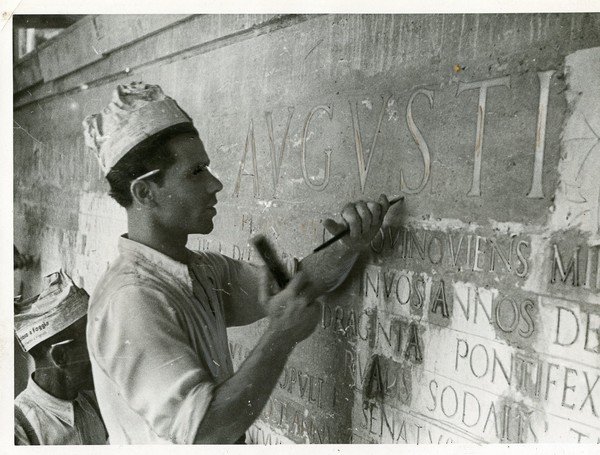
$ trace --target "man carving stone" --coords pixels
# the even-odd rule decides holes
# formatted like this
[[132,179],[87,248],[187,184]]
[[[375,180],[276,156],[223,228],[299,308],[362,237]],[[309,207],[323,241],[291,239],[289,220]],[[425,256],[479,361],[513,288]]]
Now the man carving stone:
[[[119,239],[119,256],[101,279],[91,298],[87,334],[99,403],[112,443],[232,443],[239,441],[265,405],[294,346],[312,333],[320,317],[319,304],[311,304],[315,298],[343,282],[359,253],[377,233],[390,204],[384,195],[376,202],[348,204],[342,212],[342,221],[326,220],[325,227],[334,234],[349,226],[351,234],[327,249],[302,260],[300,270],[283,290],[273,295],[265,269],[211,252],[195,253],[185,247],[190,234],[210,234],[216,213],[217,194],[224,186],[209,170],[209,158],[190,117],[156,85],[136,83],[118,87],[108,108],[84,120],[86,143],[97,155],[111,187],[110,195],[127,210],[128,233]],[[249,324],[266,316],[269,325],[241,367],[234,373],[228,347],[226,327]]]

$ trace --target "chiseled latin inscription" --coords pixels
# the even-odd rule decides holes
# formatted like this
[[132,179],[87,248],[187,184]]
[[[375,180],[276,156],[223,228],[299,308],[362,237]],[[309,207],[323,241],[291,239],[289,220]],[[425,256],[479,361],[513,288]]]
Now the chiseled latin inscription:
[[372,159],[374,155],[378,136],[381,128],[381,125],[386,108],[391,97],[391,94],[383,98],[383,103],[380,112],[378,121],[373,136],[372,143],[370,149],[367,149],[368,153],[368,157],[365,164],[365,156],[363,148],[363,143],[356,103],[349,102],[352,121],[358,168],[361,190],[364,194],[366,180],[369,172]]
[[579,316],[572,309],[558,305],[556,309],[555,337],[554,344],[561,346],[572,346],[576,344],[584,350],[591,353],[600,354],[600,309],[595,312],[591,310],[580,309]]
[[[254,133],[254,127],[253,122],[251,119],[247,134],[243,154],[241,159],[237,177],[234,189],[233,196],[238,197],[240,190],[242,175],[253,176],[253,194],[256,198],[259,194],[259,181],[257,165],[256,148]],[[249,148],[252,156],[252,173],[245,173],[246,159]]]
[[[550,282],[553,284],[559,282],[576,287],[583,285],[584,288],[591,289],[600,289],[600,246],[588,246],[583,248],[587,255],[585,270],[581,270],[580,260],[582,251],[582,246],[578,245],[573,249],[566,266],[558,244],[552,244],[552,264]],[[592,267],[595,259],[596,267]],[[584,276],[583,282],[581,277]]]
[[313,414],[307,409],[300,407],[294,402],[274,397],[271,397],[263,410],[260,418],[264,421],[275,425],[284,431],[285,436],[303,440],[309,443],[330,444],[344,442],[344,438],[350,438],[341,432],[333,429],[327,421]]
[[367,378],[364,385],[364,389],[363,394],[366,398],[371,399],[383,399],[385,389],[384,388],[383,381],[379,364],[379,355],[374,355],[371,360],[370,366],[368,370]]
[[325,149],[324,151],[326,158],[324,174],[324,178],[322,182],[318,184],[313,182],[309,176],[307,168],[306,157],[307,154],[306,147],[310,124],[315,114],[320,111],[325,111],[328,115],[331,121],[333,114],[332,110],[329,106],[321,105],[312,109],[308,115],[305,122],[302,138],[301,161],[302,170],[304,181],[309,188],[318,191],[324,190],[327,186],[330,180],[331,158],[332,148]]
[[537,73],[540,84],[540,91],[537,122],[535,144],[535,153],[532,183],[531,189],[527,195],[528,198],[544,198],[542,186],[542,169],[544,157],[546,124],[547,118],[549,91],[551,76],[555,73],[555,69]]
[[[466,195],[474,197],[481,197],[481,187],[486,105],[489,89],[501,87],[510,89],[510,75],[486,80],[467,82],[459,82],[456,94],[457,98],[462,92],[479,89],[475,138],[474,161],[471,186]],[[539,98],[531,185],[526,197],[537,199],[544,198],[542,183],[550,81],[555,70],[537,72],[539,84]],[[412,138],[420,151],[423,168],[423,173],[419,183],[414,187],[409,186],[405,178],[404,169],[400,169],[400,188],[404,193],[413,194],[420,193],[430,180],[432,170],[431,151],[414,118],[412,110],[415,100],[421,95],[427,98],[430,109],[433,109],[435,91],[421,88],[412,92],[406,106],[406,124]],[[350,119],[355,145],[359,185],[363,194],[366,189],[367,180],[386,109],[393,96],[389,94],[381,97],[383,102],[374,131],[370,148],[365,151],[359,121],[358,108],[355,102],[350,101]],[[317,113],[324,112],[333,120],[333,106],[317,105],[307,114],[303,126],[301,152],[301,166],[304,182],[312,190],[323,191],[330,183],[332,146],[328,147],[323,151],[325,155],[324,175],[321,181],[317,182],[309,174],[307,163],[307,144],[310,127]],[[254,124],[251,119],[248,131],[233,194],[239,196],[242,176],[253,176],[254,197],[259,195],[259,180],[257,165]],[[269,142],[272,171],[273,191],[275,191],[279,181],[281,165],[283,159],[292,118],[294,114],[294,107],[289,105],[286,125],[278,153],[273,128],[272,111],[267,111],[265,115],[267,134]],[[252,155],[252,173],[245,172],[248,150]]]
[[413,100],[419,95],[423,95],[428,98],[430,108],[433,108],[434,96],[433,90],[419,89],[412,94],[408,102],[406,112],[406,119],[408,128],[421,153],[424,167],[422,179],[418,186],[414,188],[409,188],[405,181],[403,170],[400,170],[400,190],[408,194],[417,194],[421,192],[429,181],[431,170],[431,160],[429,148],[425,140],[417,126],[413,118],[412,111]]
[[467,194],[469,196],[481,196],[480,181],[481,183],[481,169],[483,146],[487,93],[488,88],[502,86],[510,88],[510,76],[488,80],[464,83],[460,82],[457,89],[457,96],[466,90],[479,89],[479,97],[477,113],[477,120],[476,135],[474,157],[474,168],[471,188]]
[[[356,338],[368,342],[370,347],[378,346],[384,338],[388,348],[392,348],[396,357],[401,357],[414,363],[422,363],[424,352],[421,340],[421,332],[424,330],[421,325],[414,321],[409,321],[402,318],[395,318],[391,320],[387,318],[378,319],[376,310],[365,310],[356,315],[355,311],[339,304],[332,309],[330,305],[323,303],[322,310],[321,327],[351,339]],[[388,324],[385,328],[383,324]]]
[[449,318],[449,312],[444,282],[443,280],[440,280],[437,289],[437,291],[434,295],[431,306],[431,313],[437,313],[439,309],[443,317]]
[[[198,239],[198,251],[213,251],[225,254],[229,252],[223,245],[221,241],[211,241],[211,239],[203,238]],[[233,254],[233,247],[231,251]]]
[[212,241],[209,239],[203,238],[198,240],[198,251],[213,251],[225,254],[227,254],[234,259],[245,261],[251,261],[253,257],[253,252],[252,248],[248,246],[242,247],[235,244],[231,245],[231,249],[230,250],[223,248],[223,244],[219,241]]
[[[600,290],[600,245],[596,245],[593,247],[588,247],[587,261],[586,272],[586,276],[584,286],[585,288],[590,289],[594,287],[594,282],[597,290]],[[593,279],[593,268],[592,263],[594,256],[593,251],[595,250],[596,256],[596,267],[595,272],[596,276],[595,281]],[[599,230],[600,228],[600,222],[599,224]]]
[[496,441],[508,443],[538,442],[539,436],[532,422],[532,415],[535,411],[522,404],[505,399],[498,401],[491,400],[480,395],[477,390],[466,390],[461,384],[447,384],[440,377],[429,380],[430,403],[426,406],[428,411],[439,414],[446,420],[460,424],[469,429],[482,437],[495,437]]
[[[220,253],[229,255],[231,258],[249,262],[253,260],[254,250],[250,245],[240,246],[235,244],[231,245],[231,249],[225,248],[223,244],[219,241],[212,241],[209,239],[204,238],[198,240],[198,251],[214,251]],[[282,250],[279,254],[279,258],[286,268],[291,277],[297,272],[299,262],[297,258]]]
[[410,323],[409,330],[409,336],[405,350],[405,359],[408,360],[413,359],[415,363],[421,363],[423,359],[420,337],[418,331],[418,324],[414,321]]
[[346,305],[337,305],[333,308],[325,302],[322,306],[321,328],[352,338],[357,337],[365,341],[371,339],[375,324],[377,323],[377,316],[375,311],[365,310],[361,312],[357,315],[355,311]]
[[580,429],[573,428],[573,425],[571,423],[569,431],[574,437],[574,442],[581,443],[593,443],[600,444],[600,431],[594,431],[589,428],[584,429],[578,428]]
[[516,333],[523,338],[529,338],[535,332],[535,317],[536,307],[534,302],[528,298],[517,300],[510,296],[499,293],[495,295],[491,293],[483,298],[478,288],[469,286],[467,289],[466,299],[457,294],[454,299],[461,311],[455,311],[455,314],[464,316],[465,320],[477,324],[478,316],[482,313],[488,322],[505,333]]
[[397,303],[401,306],[409,304],[412,308],[421,309],[426,299],[435,303],[430,309],[435,314],[440,303],[439,298],[443,298],[442,307],[442,314],[448,314],[448,302],[446,298],[446,292],[441,288],[444,286],[441,280],[436,284],[429,288],[430,295],[426,295],[427,291],[426,283],[422,276],[418,275],[410,276],[402,272],[394,270],[384,270],[373,275],[367,269],[364,273],[364,277],[361,294],[365,297],[372,295],[378,298],[382,294],[389,311],[394,312]]
[[372,356],[370,359],[366,353],[346,349],[344,355],[344,376],[353,379],[349,386],[366,399],[377,399],[389,400],[406,405],[410,404],[412,393],[412,379],[410,371],[406,365],[383,356]]
[[569,263],[566,270],[563,266],[562,258],[556,244],[554,244],[553,247],[554,251],[552,267],[552,272],[551,283],[556,282],[556,276],[557,270],[560,274],[561,280],[564,284],[569,276],[572,272],[572,286],[579,286],[579,255],[581,247],[577,246]]
[[[418,444],[438,444],[455,442],[453,434],[442,430],[438,427],[430,424],[423,420],[409,414],[400,412],[385,404],[372,401],[364,401],[362,408],[362,420],[354,431],[352,442],[357,443],[372,442]],[[373,439],[374,435],[378,439]]]
[[456,338],[454,370],[462,377],[466,377],[488,381],[493,384],[509,385],[513,389],[538,401],[560,403],[561,407],[598,417],[599,407],[600,387],[596,388],[600,380],[600,375],[597,369],[582,366],[572,367],[564,365],[553,359],[542,359],[534,353],[526,353],[519,350],[508,354],[482,342],[470,342],[464,338]]
[[322,408],[325,400],[333,401],[325,396],[323,389],[325,381],[324,379],[316,375],[301,371],[293,367],[286,367],[281,375],[279,383],[280,388],[302,399],[310,404],[314,404],[320,408]]
[[[467,194],[469,196],[481,196],[481,172],[487,93],[488,89],[492,87],[505,87],[510,88],[510,76],[488,80],[465,83],[460,82],[457,91],[457,96],[465,91],[479,88],[479,95],[474,160],[474,168],[471,188]],[[531,189],[526,197],[530,198],[543,198],[542,181],[542,172],[545,144],[545,139],[550,79],[556,70],[550,70],[537,73],[540,85],[538,116],[536,131],[535,154]]]
[[[450,317],[449,309],[455,301],[459,309],[453,312],[476,325],[479,318],[484,317],[488,322],[505,333],[515,333],[524,338],[529,338],[535,332],[535,319],[536,307],[534,302],[529,298],[517,299],[502,293],[486,295],[483,299],[477,287],[468,287],[466,296],[446,294],[444,280],[439,280],[431,285],[429,299],[431,313],[440,313],[442,317]],[[422,278],[416,274],[412,277],[400,272],[381,270],[373,276],[371,271],[365,270],[363,284],[363,294],[366,298],[371,295],[378,297],[382,292],[389,312],[400,312],[396,305],[410,305],[416,308],[420,308],[426,299]],[[331,313],[327,314],[328,318],[324,317],[323,327],[339,322],[339,326],[344,333],[350,328],[353,333],[361,333],[365,331],[364,316],[360,315],[360,328],[357,332],[356,316],[350,314],[345,320],[343,311],[340,306],[340,317],[332,321]]]
[[287,142],[288,135],[292,117],[294,112],[294,107],[288,107],[288,117],[286,127],[282,139],[279,154],[276,150],[272,119],[272,113],[267,111],[265,114],[271,154],[272,169],[273,187],[273,192],[276,191],[279,179],[281,166]]
[[254,230],[253,219],[252,214],[242,214],[241,223],[240,227],[241,231],[248,231],[251,236],[254,232]]
[[460,271],[489,272],[501,272],[500,266],[506,271],[520,278],[525,278],[529,271],[529,261],[527,252],[530,246],[530,242],[516,236],[506,236],[506,238],[492,237],[486,237],[474,234],[466,234],[459,231],[451,232],[442,232],[402,227],[398,228],[390,227],[380,230],[380,234],[371,241],[371,249],[376,253],[382,253],[386,251],[393,251],[399,253],[398,257],[402,259],[418,259],[428,262],[433,265],[442,265]]

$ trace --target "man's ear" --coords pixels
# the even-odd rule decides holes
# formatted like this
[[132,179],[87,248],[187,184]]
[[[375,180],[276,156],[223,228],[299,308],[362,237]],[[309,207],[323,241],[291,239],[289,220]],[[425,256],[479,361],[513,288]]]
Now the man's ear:
[[144,180],[135,180],[131,183],[130,190],[131,194],[134,201],[143,206],[153,206],[155,203],[154,199],[153,190],[149,182]]
[[68,348],[65,346],[60,344],[56,344],[51,346],[48,352],[49,357],[53,364],[60,369],[64,369],[68,365],[69,361],[69,357]]

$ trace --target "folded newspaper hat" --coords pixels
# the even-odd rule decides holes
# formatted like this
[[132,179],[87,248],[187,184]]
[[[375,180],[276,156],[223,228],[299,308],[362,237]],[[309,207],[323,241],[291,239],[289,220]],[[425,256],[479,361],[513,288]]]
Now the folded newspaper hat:
[[161,88],[157,85],[152,85],[141,82],[133,82],[127,85],[119,85],[114,92],[112,100],[106,108],[100,113],[87,116],[83,122],[85,141],[86,145],[94,151],[105,174],[127,153],[135,146],[147,138],[169,127],[184,123],[192,123],[191,119],[177,104],[174,100],[164,94]]
[[15,303],[15,332],[18,340],[24,351],[28,351],[36,345],[63,330],[87,314],[89,296],[86,291],[76,286],[67,274],[61,270],[44,277],[44,289],[38,296],[24,301]]

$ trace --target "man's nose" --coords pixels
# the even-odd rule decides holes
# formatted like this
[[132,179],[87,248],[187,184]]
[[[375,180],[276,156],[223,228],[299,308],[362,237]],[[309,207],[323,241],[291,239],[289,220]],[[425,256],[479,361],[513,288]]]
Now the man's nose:
[[215,193],[215,194],[219,192],[223,189],[223,185],[219,178],[211,171],[211,173],[213,180],[211,187],[211,192]]

